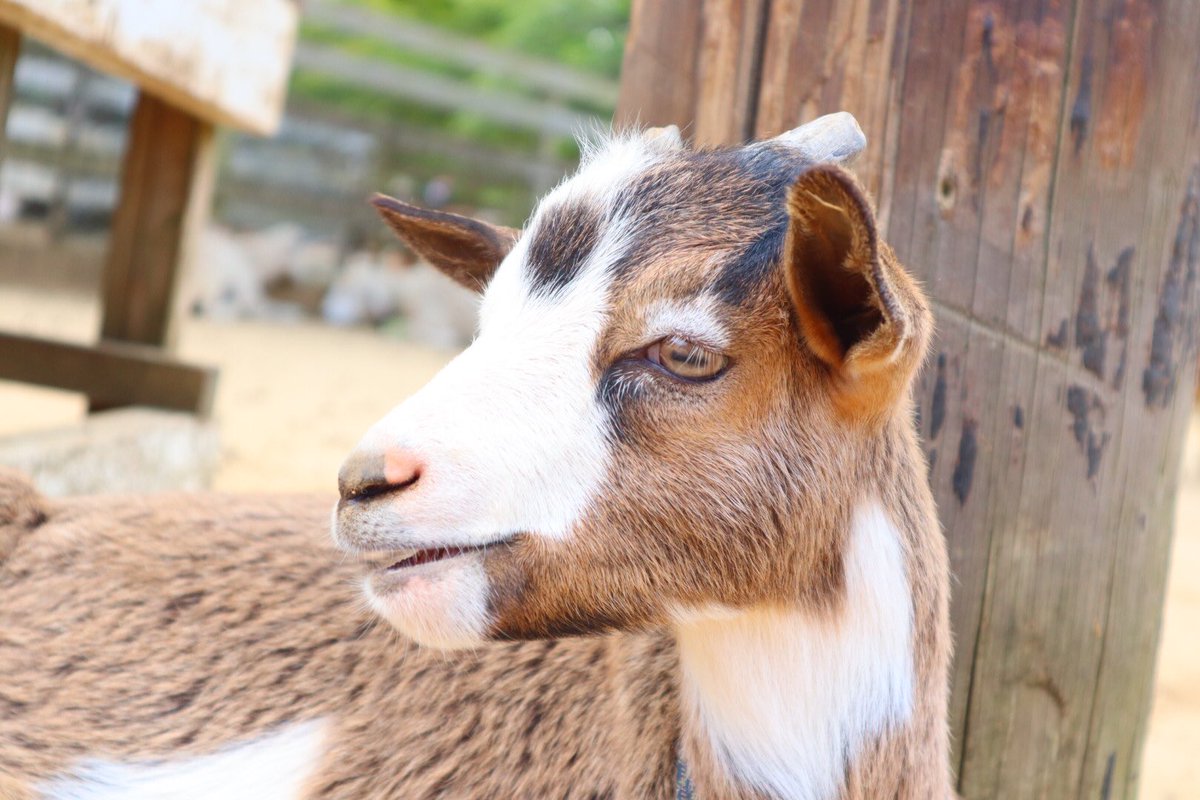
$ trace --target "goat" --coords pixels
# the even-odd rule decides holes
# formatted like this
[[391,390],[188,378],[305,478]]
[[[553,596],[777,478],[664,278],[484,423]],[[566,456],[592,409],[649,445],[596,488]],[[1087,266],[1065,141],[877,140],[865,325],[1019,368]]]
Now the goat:
[[383,217],[424,259],[483,295],[479,337],[422,390],[380,420],[344,462],[329,545],[323,500],[310,498],[121,497],[49,502],[10,475],[0,482],[0,797],[201,797],[407,798],[448,797],[948,798],[947,677],[950,649],[947,557],[912,420],[911,384],[931,338],[932,320],[922,293],[878,236],[871,206],[851,175],[834,164],[863,148],[856,122],[843,113],[747,147],[691,151],[671,128],[616,137],[589,150],[579,171],[541,201],[523,233],[378,197]]

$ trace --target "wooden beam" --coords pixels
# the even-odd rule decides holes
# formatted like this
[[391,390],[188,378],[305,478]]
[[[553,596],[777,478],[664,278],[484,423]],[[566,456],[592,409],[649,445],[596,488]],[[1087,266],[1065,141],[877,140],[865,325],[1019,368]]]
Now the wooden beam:
[[753,138],[769,138],[831,111],[852,112],[867,135],[869,149],[855,161],[855,172],[879,202],[879,219],[886,224],[889,213],[890,166],[901,83],[896,77],[908,47],[908,36],[897,35],[898,28],[907,25],[912,3],[890,0],[835,2],[824,0],[800,4],[771,0],[764,40]]
[[0,378],[86,394],[93,409],[138,405],[190,412],[206,418],[211,412],[217,374],[216,368],[193,366],[174,361],[155,348],[108,343],[92,346],[69,344],[31,337],[0,332]]
[[302,44],[296,52],[296,68],[330,76],[351,86],[367,88],[400,99],[452,111],[470,112],[511,127],[538,131],[562,137],[571,137],[582,131],[596,129],[601,121],[595,116],[576,112],[559,104],[539,101],[515,93],[484,89],[463,81],[450,78],[423,70],[411,68],[345,52],[330,46]]
[[282,117],[299,12],[293,0],[189,0],[185,2],[149,3],[141,0],[0,0],[0,22],[46,42],[49,46],[104,72],[127,80],[210,123],[225,124],[259,134],[274,133]]
[[406,124],[403,120],[393,120],[386,123],[366,120],[314,103],[294,100],[290,107],[288,126],[302,130],[314,123],[351,128],[371,134],[379,145],[411,155],[431,154],[457,160],[472,169],[478,168],[485,174],[517,178],[530,183],[558,180],[571,169],[571,163],[560,160],[557,156],[541,158],[523,152],[493,147],[446,135],[443,131]]
[[634,3],[623,64],[623,76],[615,121],[616,127],[665,125],[682,120],[683,135],[702,146],[744,141],[753,135],[762,47],[767,17],[767,0],[666,0]]
[[[959,788],[964,797],[1134,797],[1149,706],[1169,553],[1176,474],[1192,399],[1200,340],[1200,94],[1200,4],[1188,0],[1045,3],[1026,0],[770,0],[753,123],[758,137],[770,136],[829,111],[848,109],[860,119],[871,146],[857,168],[878,199],[887,239],[933,299],[938,329],[933,355],[915,391],[931,476],[956,578],[951,605],[957,651],[949,727],[958,750]],[[695,57],[704,29],[721,21],[695,18],[699,4],[636,1],[621,93],[621,120],[693,126],[745,67],[734,47]],[[743,26],[732,4],[722,12],[730,32]],[[734,127],[710,127],[725,143],[739,140]]]
[[704,19],[697,60],[697,101],[694,140],[697,145],[710,146],[734,142],[743,142],[753,138],[762,50],[767,13],[768,0],[703,0]]
[[[1192,0],[1169,0],[1153,4],[1100,0],[1044,15],[1038,9],[987,16],[983,3],[972,9],[962,48],[972,74],[962,76],[949,97],[969,96],[954,128],[969,128],[950,141],[957,175],[978,174],[952,211],[955,227],[972,224],[969,206],[982,197],[978,257],[967,307],[985,330],[1009,331],[1038,345],[1036,354],[1006,340],[999,372],[978,356],[982,336],[973,336],[961,387],[972,406],[1007,385],[1007,396],[1027,410],[1021,474],[1014,475],[1003,445],[985,468],[998,506],[972,535],[987,538],[989,553],[968,714],[961,786],[965,796],[986,796],[993,787],[1021,787],[1045,797],[1135,797],[1152,692],[1171,542],[1179,464],[1190,412],[1200,321],[1200,157],[1200,6]],[[979,124],[1001,87],[987,83],[985,36],[1014,36],[1010,86],[1029,86],[1007,102],[1003,115],[1027,114],[1024,130],[994,116]],[[952,251],[935,277],[949,297]],[[998,423],[987,444],[1007,443],[1014,427]]]
[[614,127],[680,125],[685,136],[691,136],[697,111],[696,85],[698,80],[696,62],[703,33],[701,4],[690,0],[642,0],[633,4],[622,67],[622,78],[614,123]]
[[17,30],[0,23],[0,160],[5,156],[6,148],[6,141],[5,130],[8,111],[13,97],[14,76],[16,64],[21,48],[21,35]]
[[215,169],[211,126],[143,92],[133,116],[123,168],[120,201],[113,220],[109,254],[102,281],[103,320],[101,334],[103,339],[171,347],[172,323],[184,265],[210,207]]

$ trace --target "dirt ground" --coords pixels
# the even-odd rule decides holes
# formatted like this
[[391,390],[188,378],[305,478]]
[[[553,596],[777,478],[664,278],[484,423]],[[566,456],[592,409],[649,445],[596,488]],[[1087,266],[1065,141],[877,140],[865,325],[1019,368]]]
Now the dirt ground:
[[[314,324],[214,323],[188,319],[180,329],[180,352],[187,360],[218,365],[222,374],[215,408],[224,444],[215,488],[233,491],[333,491],[339,462],[370,424],[428,380],[452,355],[395,341],[364,330],[338,330]],[[1193,417],[1187,445],[1154,707],[1142,771],[1142,797],[1151,800],[1189,800],[1200,795],[1200,638],[1195,632],[1200,615],[1200,414]],[[90,340],[98,326],[97,310],[90,301],[5,289],[0,290],[0,327],[83,341]],[[0,382],[0,435],[71,423],[83,414],[83,401],[73,396]]]

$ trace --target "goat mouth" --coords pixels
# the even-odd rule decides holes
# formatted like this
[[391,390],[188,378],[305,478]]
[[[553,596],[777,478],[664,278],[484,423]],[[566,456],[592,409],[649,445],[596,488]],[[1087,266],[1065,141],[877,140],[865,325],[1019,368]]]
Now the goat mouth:
[[474,545],[472,546],[448,546],[418,550],[411,554],[392,563],[385,568],[385,572],[395,572],[407,568],[449,559],[469,553],[484,551],[489,545]]
[[415,549],[393,550],[365,554],[362,559],[374,570],[380,573],[389,574],[424,565],[431,564],[475,553],[481,553],[487,550],[511,542],[511,537],[478,545],[449,545]]

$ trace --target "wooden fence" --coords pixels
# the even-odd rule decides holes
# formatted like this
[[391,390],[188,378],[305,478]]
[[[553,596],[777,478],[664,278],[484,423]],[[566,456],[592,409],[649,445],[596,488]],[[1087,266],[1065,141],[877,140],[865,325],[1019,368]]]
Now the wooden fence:
[[[291,99],[281,132],[270,140],[232,133],[221,140],[216,219],[236,227],[258,227],[282,220],[298,221],[316,233],[345,239],[356,229],[375,228],[364,198],[377,189],[415,195],[428,180],[449,175],[468,202],[487,203],[484,187],[507,189],[500,215],[518,223],[536,196],[551,186],[571,165],[560,154],[562,141],[590,127],[607,123],[618,93],[615,82],[517,53],[503,51],[431,26],[321,0],[306,4],[306,23],[321,34],[301,43],[296,53],[296,71],[381,99],[448,113],[472,115],[487,125],[524,133],[534,146],[491,146],[407,120],[340,111],[298,96]],[[51,247],[65,236],[104,231],[112,211],[125,129],[136,95],[131,87],[65,60],[34,44],[27,46],[18,65],[0,186],[0,222],[16,218],[45,224]],[[322,40],[339,37],[377,42],[399,53],[442,64],[459,77],[374,56],[366,57]]]

